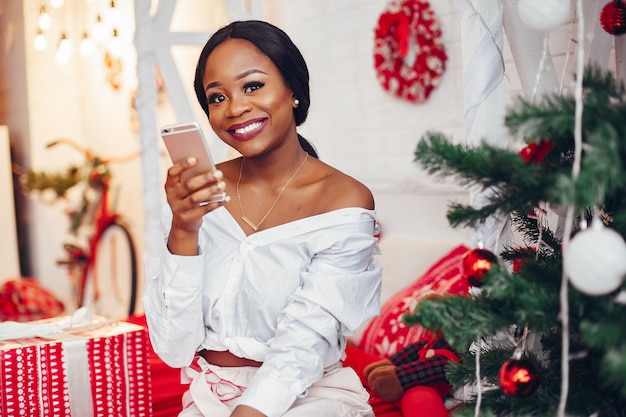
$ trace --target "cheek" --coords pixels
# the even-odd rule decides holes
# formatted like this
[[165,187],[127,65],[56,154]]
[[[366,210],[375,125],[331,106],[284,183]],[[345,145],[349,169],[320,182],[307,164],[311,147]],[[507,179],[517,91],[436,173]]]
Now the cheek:
[[215,129],[223,118],[222,113],[223,113],[219,107],[211,107],[207,109],[207,111],[208,119],[211,126]]
[[220,111],[212,111],[208,114],[208,118],[209,124],[212,130],[219,136],[221,136],[221,131],[222,133],[220,122],[221,124],[221,118],[219,112]]
[[267,107],[272,109],[272,113],[286,117],[293,117],[293,112],[294,110],[290,95],[280,96],[275,96],[270,100],[269,98],[266,103],[265,103]]
[[257,105],[264,108],[275,111],[280,108],[280,107],[284,102],[281,96],[275,95],[264,95],[266,96],[259,97],[257,101]]

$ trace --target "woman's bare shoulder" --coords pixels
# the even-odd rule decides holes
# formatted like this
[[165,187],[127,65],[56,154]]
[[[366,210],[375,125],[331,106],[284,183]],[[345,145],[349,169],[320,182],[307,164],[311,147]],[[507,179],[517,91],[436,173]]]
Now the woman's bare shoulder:
[[374,209],[374,198],[369,188],[359,181],[337,169],[320,161],[319,174],[316,190],[317,197],[323,206],[322,211],[329,211],[349,207],[359,207],[367,209]]

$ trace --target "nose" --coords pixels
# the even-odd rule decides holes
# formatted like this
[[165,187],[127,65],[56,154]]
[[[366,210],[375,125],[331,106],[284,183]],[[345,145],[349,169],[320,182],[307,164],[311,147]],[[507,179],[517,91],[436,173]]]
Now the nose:
[[236,117],[240,116],[246,112],[251,110],[251,105],[248,99],[245,95],[238,95],[230,98],[227,102],[228,103],[227,108],[226,115],[230,117]]

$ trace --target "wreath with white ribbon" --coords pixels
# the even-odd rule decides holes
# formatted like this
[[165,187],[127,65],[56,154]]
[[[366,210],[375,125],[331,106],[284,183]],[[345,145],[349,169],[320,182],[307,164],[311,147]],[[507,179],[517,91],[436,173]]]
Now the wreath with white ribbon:
[[[447,58],[444,46],[441,40],[441,28],[428,2],[424,0],[392,0],[388,4],[384,12],[380,15],[375,32],[374,54],[374,63],[378,80],[383,88],[396,96],[414,103],[424,102],[440,83]],[[410,66],[406,61],[414,52],[415,58]]]

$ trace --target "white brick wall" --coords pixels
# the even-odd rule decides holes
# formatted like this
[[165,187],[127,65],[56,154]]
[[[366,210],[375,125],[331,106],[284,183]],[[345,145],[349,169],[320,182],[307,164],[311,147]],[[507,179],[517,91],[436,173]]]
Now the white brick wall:
[[312,104],[309,118],[300,131],[316,145],[323,159],[372,186],[399,182],[418,175],[418,166],[413,162],[413,152],[419,138],[426,130],[435,129],[460,137],[463,126],[463,94],[462,65],[457,7],[457,0],[437,0],[431,4],[442,25],[444,42],[449,57],[441,86],[435,90],[424,104],[412,104],[393,97],[382,89],[376,80],[372,56],[374,31],[379,15],[386,6],[388,0],[321,0],[311,1],[275,0],[268,2],[267,19],[284,29],[299,47],[308,63],[311,75]]

